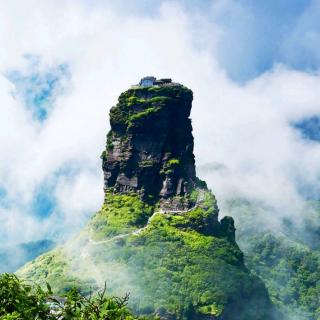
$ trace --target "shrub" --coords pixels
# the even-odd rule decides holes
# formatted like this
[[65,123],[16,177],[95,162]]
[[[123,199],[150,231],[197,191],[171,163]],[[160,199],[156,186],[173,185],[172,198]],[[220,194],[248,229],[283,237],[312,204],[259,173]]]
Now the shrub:
[[180,165],[180,160],[178,159],[173,158],[171,159],[170,159],[163,164],[163,168],[160,172],[167,175],[173,173]]
[[32,320],[36,319],[43,320],[68,320],[72,319],[77,320],[106,320],[116,320],[121,319],[132,320],[137,318],[132,315],[127,306],[129,295],[127,295],[123,298],[113,297],[106,296],[106,285],[102,291],[92,295],[86,296],[82,295],[78,289],[74,287],[63,296],[59,297],[54,296],[48,283],[46,291],[36,284],[32,286],[19,279],[14,274],[2,274],[0,277],[0,320]]
[[0,276],[0,320],[19,319],[20,320],[43,319],[54,319],[50,313],[50,308],[47,302],[49,296],[50,290],[46,291],[42,290],[40,286],[32,286],[25,283],[20,280],[14,275],[5,273]]

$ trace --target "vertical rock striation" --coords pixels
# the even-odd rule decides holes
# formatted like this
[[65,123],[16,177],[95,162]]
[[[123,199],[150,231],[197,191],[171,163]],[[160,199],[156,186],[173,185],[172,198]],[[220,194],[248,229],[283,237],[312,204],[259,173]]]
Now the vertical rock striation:
[[166,199],[173,196],[183,196],[191,193],[199,181],[196,177],[193,150],[193,141],[191,121],[189,117],[191,109],[193,96],[192,91],[177,83],[167,83],[159,85],[155,85],[147,87],[141,86],[135,86],[120,95],[117,105],[112,108],[110,112],[111,129],[107,136],[107,142],[106,151],[102,154],[105,185],[106,189],[112,188],[116,192],[124,193],[132,191],[141,193],[145,197],[152,197],[156,199]]

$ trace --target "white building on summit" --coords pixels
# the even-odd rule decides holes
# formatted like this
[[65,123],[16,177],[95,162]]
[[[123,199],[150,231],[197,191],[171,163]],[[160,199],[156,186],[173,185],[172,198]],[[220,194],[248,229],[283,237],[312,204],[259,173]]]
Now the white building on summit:
[[142,78],[139,83],[139,86],[148,87],[150,87],[156,85],[160,85],[171,84],[172,82],[173,81],[169,78],[165,78],[157,80],[155,77],[151,76],[147,76],[143,78]]
[[139,83],[140,86],[148,87],[153,86],[155,81],[156,81],[156,78],[152,76],[149,76],[142,78]]

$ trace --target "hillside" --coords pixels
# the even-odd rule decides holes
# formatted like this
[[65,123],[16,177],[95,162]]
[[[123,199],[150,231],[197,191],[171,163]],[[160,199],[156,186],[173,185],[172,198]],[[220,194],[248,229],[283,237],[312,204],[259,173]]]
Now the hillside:
[[290,320],[315,320],[320,318],[320,289],[319,285],[320,273],[320,249],[319,245],[320,213],[318,201],[307,201],[301,211],[299,223],[288,217],[276,225],[270,223],[269,210],[263,204],[251,202],[243,199],[234,199],[228,201],[226,208],[230,213],[236,213],[238,230],[237,235],[237,240],[245,255],[245,262],[248,268],[262,279],[266,285],[272,301]]
[[235,229],[232,217],[218,218],[219,210],[214,196],[203,181],[196,177],[191,119],[189,118],[193,95],[191,90],[168,79],[161,81],[147,80],[121,94],[117,104],[110,111],[111,129],[107,136],[106,150],[102,153],[105,199],[101,210],[92,217],[85,229],[72,240],[24,266],[17,274],[23,278],[41,283],[50,282],[54,291],[63,292],[75,284],[80,286],[85,294],[104,285],[105,280],[108,292],[120,296],[130,292],[130,306],[137,315],[157,315],[164,319],[187,319],[260,320],[273,318],[273,309],[263,282],[249,272],[244,263],[243,255],[235,241]]

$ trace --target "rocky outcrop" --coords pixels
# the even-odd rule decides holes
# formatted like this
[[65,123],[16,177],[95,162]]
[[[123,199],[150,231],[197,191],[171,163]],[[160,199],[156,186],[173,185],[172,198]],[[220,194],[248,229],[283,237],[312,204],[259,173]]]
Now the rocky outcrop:
[[107,135],[106,149],[102,154],[104,177],[104,186],[106,193],[128,194],[133,192],[141,195],[143,199],[159,203],[162,210],[176,215],[198,206],[205,210],[213,209],[211,213],[197,228],[207,234],[213,234],[219,236],[224,236],[233,241],[235,240],[235,229],[232,217],[224,218],[222,226],[218,221],[218,208],[214,202],[210,202],[204,209],[205,203],[203,196],[208,191],[205,183],[196,177],[195,158],[193,153],[194,143],[190,114],[193,97],[192,91],[181,84],[173,83],[167,79],[157,80],[153,77],[146,77],[141,80],[139,85],[134,86],[120,95],[116,106],[112,107],[110,111],[110,119],[111,129]]
[[125,193],[133,191],[141,193],[145,197],[150,197],[166,199],[173,196],[183,196],[190,193],[199,182],[196,177],[193,150],[193,141],[191,121],[189,117],[192,104],[193,94],[191,90],[177,83],[164,83],[160,85],[142,86],[136,86],[126,91],[120,95],[117,105],[111,108],[110,115],[111,129],[107,136],[107,144],[102,156],[105,185],[106,190],[111,188],[116,192]]

